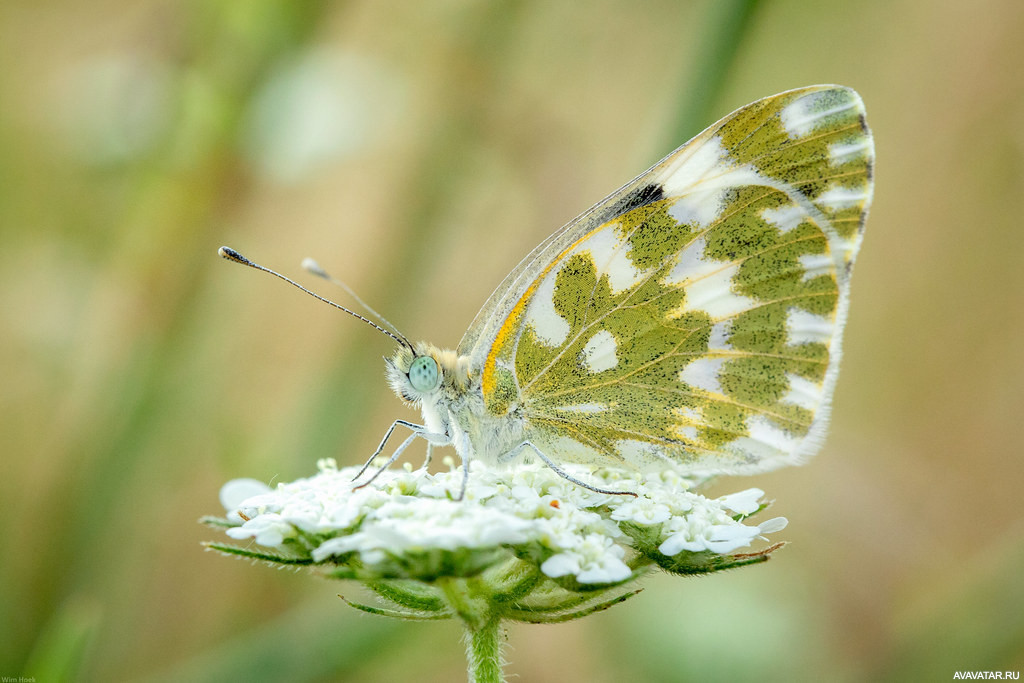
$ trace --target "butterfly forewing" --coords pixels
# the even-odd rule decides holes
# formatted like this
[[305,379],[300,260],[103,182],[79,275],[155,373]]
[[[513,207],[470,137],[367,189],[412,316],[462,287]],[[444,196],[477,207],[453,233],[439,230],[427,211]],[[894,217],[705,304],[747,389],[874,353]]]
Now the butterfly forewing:
[[554,460],[614,464],[643,469],[673,466],[700,472],[757,472],[812,455],[822,437],[836,373],[852,263],[871,196],[872,142],[860,98],[850,89],[819,85],[766,98],[729,115],[546,241],[499,287],[467,336],[473,361],[482,368],[485,403],[495,415],[517,409],[530,440]]

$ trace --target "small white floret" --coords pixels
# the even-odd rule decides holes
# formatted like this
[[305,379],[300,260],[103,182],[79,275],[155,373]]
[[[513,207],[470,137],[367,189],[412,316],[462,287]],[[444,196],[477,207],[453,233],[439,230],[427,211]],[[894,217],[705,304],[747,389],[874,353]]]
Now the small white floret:
[[763,490],[756,488],[752,488],[739,492],[723,496],[718,499],[719,503],[725,508],[741,514],[748,515],[752,514],[757,511],[760,506],[760,501],[764,494]]
[[618,506],[611,514],[611,518],[617,521],[628,521],[644,525],[659,524],[668,520],[671,516],[671,512],[667,505],[655,501],[647,497],[638,497]]
[[553,578],[573,574],[580,583],[600,584],[624,581],[632,575],[632,570],[621,560],[625,553],[623,548],[613,543],[612,539],[595,534],[588,534],[577,546],[554,555],[541,564],[541,572]]
[[765,534],[774,533],[785,529],[788,525],[788,520],[784,517],[779,517],[764,521],[757,526],[758,530],[762,535]]
[[245,500],[261,494],[270,492],[271,488],[262,481],[250,478],[241,478],[228,481],[222,487],[219,494],[220,501],[225,510],[230,514],[235,513],[240,506]]

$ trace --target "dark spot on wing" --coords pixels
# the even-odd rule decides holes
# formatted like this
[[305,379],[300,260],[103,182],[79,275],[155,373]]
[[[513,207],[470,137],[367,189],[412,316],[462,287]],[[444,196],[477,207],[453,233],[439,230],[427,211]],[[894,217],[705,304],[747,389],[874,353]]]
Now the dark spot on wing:
[[812,198],[816,196],[816,191],[818,188],[814,182],[810,182],[797,186],[797,190],[804,196],[808,198]]
[[601,211],[596,224],[600,225],[639,207],[661,200],[665,198],[663,187],[659,184],[646,184],[634,189]]

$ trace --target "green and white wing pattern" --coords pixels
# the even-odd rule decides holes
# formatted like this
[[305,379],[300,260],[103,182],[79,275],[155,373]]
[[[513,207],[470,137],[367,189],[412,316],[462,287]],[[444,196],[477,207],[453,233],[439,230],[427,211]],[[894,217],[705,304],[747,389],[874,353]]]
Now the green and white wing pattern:
[[527,437],[555,461],[617,465],[640,470],[672,468],[701,473],[748,473],[799,462],[816,452],[823,438],[839,363],[841,334],[848,304],[850,276],[872,194],[873,143],[860,97],[849,88],[817,85],[765,98],[730,114],[541,244],[496,290],[459,347],[481,374],[487,410],[497,417],[515,411],[524,421]]

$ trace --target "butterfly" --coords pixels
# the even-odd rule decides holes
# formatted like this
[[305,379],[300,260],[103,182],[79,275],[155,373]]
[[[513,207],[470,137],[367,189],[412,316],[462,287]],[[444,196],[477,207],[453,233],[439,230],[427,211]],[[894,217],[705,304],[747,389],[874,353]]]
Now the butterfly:
[[874,148],[861,97],[848,87],[821,85],[788,91],[756,101],[729,114],[547,238],[514,269],[488,299],[455,351],[412,342],[357,315],[398,341],[398,348],[385,363],[388,382],[397,395],[422,412],[422,425],[399,419],[391,425],[374,456],[379,455],[398,426],[411,432],[392,455],[391,462],[416,438],[454,447],[466,470],[473,459],[506,466],[523,457],[538,458],[574,484],[610,493],[572,476],[559,465],[576,463],[642,472],[673,469],[687,475],[750,474],[804,461],[818,450],[824,437],[837,375],[853,264],[860,245],[873,188]]

